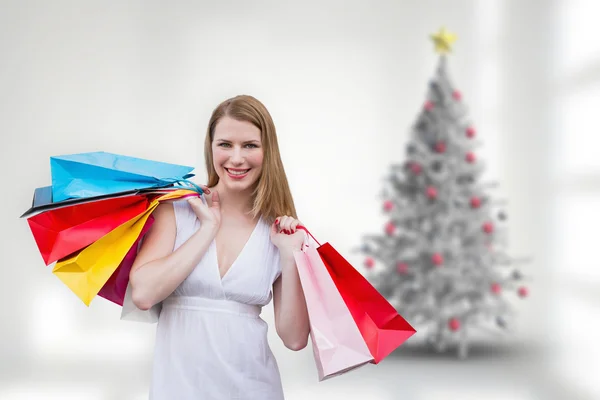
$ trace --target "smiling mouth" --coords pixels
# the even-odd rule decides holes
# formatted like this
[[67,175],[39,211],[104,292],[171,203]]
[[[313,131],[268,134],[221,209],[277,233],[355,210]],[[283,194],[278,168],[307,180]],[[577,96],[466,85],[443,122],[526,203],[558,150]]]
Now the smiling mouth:
[[229,174],[234,175],[240,175],[238,176],[244,175],[250,171],[250,169],[240,170],[236,170],[225,168],[225,169]]

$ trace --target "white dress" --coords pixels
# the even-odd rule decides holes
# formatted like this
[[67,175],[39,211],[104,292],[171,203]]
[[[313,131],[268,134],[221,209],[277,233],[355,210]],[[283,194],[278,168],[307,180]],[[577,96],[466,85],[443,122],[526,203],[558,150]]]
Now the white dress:
[[[279,252],[270,239],[270,227],[261,217],[238,257],[221,280],[218,266],[215,241],[211,243],[202,259],[185,281],[163,302],[158,322],[150,395],[151,400],[283,400],[284,396],[278,367],[267,340],[268,324],[259,316],[262,307],[272,300],[272,284],[280,276]],[[187,201],[173,202],[177,225],[176,250],[200,227],[200,223]]]

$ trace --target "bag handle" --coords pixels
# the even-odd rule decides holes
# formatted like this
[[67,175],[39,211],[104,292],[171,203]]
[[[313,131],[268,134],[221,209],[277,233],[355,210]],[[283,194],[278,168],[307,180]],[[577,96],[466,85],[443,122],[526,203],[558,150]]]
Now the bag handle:
[[309,232],[307,228],[301,225],[299,225],[298,224],[297,229],[301,229],[308,233],[318,245],[318,246],[322,246],[321,245],[313,235]]
[[175,185],[180,184],[178,185],[186,188],[190,188],[195,191],[200,195],[204,194],[204,192],[201,187],[196,184],[188,179],[187,178],[195,175],[189,174],[180,179],[170,178],[166,178],[162,179],[162,181],[171,183]]

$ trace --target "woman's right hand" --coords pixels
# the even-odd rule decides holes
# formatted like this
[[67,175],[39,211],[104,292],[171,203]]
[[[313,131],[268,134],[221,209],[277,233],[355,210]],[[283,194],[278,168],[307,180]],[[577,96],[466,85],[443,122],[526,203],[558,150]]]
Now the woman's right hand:
[[220,202],[218,192],[215,190],[212,195],[211,205],[204,204],[203,200],[199,197],[194,197],[187,199],[188,202],[203,226],[212,229],[216,233],[220,227],[221,219]]

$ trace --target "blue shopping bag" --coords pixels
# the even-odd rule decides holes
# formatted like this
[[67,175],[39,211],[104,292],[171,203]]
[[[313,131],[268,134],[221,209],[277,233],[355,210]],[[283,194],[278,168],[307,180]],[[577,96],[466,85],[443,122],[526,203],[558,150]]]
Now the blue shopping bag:
[[191,167],[161,162],[104,152],[90,152],[68,155],[50,157],[52,183],[52,201],[57,202],[69,199],[85,198],[111,194],[132,190],[160,187],[179,182],[188,182],[187,179],[195,175],[189,173],[195,168]]

